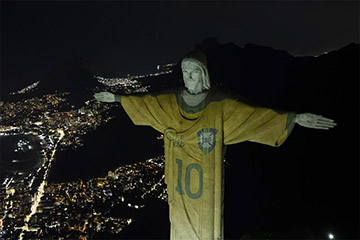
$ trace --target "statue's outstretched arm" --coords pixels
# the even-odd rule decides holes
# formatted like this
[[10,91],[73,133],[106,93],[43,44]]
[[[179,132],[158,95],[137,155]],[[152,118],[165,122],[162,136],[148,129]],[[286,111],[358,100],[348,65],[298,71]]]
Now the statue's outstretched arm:
[[107,103],[116,102],[120,102],[120,95],[116,95],[112,93],[108,92],[101,92],[99,93],[95,93],[94,96],[97,101],[104,102],[109,102]]
[[299,124],[299,125],[304,127],[317,129],[328,130],[331,128],[335,127],[337,125],[334,120],[327,118],[323,117],[323,116],[310,113],[303,113],[301,114],[297,114],[295,118],[295,123]]

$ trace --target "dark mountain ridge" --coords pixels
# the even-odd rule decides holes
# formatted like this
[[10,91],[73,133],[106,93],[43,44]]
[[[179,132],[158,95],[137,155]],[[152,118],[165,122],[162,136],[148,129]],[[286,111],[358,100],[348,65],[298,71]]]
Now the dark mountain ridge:
[[[347,84],[346,88],[351,84],[355,84],[354,80],[359,79],[358,65],[359,67],[359,44],[352,43],[338,50],[316,57],[295,57],[282,50],[278,50],[253,44],[246,44],[243,48],[239,47],[233,43],[219,44],[216,38],[206,39],[194,48],[205,52],[208,57],[209,72],[212,82],[217,85],[232,89],[237,92],[242,96],[261,105],[285,108],[309,106],[324,96],[322,89],[326,91],[336,91],[340,84]],[[340,76],[343,81],[337,81]],[[298,101],[301,97],[303,101]]]
[[[218,86],[231,89],[244,98],[257,105],[292,110],[307,108],[312,106],[316,102],[321,102],[325,95],[334,95],[329,93],[338,90],[340,84],[346,84],[345,88],[350,87],[354,90],[356,84],[353,79],[359,79],[359,74],[357,70],[359,65],[359,44],[351,43],[342,48],[317,57],[295,57],[283,50],[277,50],[270,47],[261,46],[249,43],[242,48],[233,43],[219,44],[216,38],[208,38],[196,45],[194,49],[202,50],[207,55],[209,72],[212,84]],[[101,89],[102,85],[92,76],[99,72],[97,67],[78,57],[72,57],[67,61],[44,74],[36,90],[29,93],[12,96],[2,96],[2,101],[15,101],[54,92],[70,92],[69,99],[72,104],[79,105],[92,97],[94,89]],[[152,92],[183,85],[179,59],[172,74],[149,77],[140,80],[145,85],[151,85],[150,91]]]

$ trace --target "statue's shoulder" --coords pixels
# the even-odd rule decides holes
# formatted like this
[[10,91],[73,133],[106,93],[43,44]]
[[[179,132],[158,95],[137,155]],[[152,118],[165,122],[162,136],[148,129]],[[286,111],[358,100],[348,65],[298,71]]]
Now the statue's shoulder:
[[213,91],[212,89],[211,100],[209,101],[217,101],[219,102],[225,100],[232,100],[248,105],[255,106],[253,107],[257,106],[256,104],[242,96],[237,92],[231,89],[224,88],[214,87]]
[[152,92],[147,93],[152,96],[157,97],[163,95],[177,95],[185,88],[181,87],[175,87],[177,88],[173,88],[165,89],[160,91]]
[[239,94],[234,91],[230,89],[229,89],[214,87],[211,91],[211,101],[221,101],[226,99],[230,99],[237,100],[240,98]]

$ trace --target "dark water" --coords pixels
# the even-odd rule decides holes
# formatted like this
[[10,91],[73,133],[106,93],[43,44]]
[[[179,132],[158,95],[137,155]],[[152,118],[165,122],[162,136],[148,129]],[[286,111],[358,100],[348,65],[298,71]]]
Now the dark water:
[[[44,160],[41,153],[41,148],[40,141],[38,137],[33,135],[12,135],[8,136],[0,136],[1,152],[1,159],[0,163],[1,169],[1,178],[5,177],[6,175],[16,173],[22,173],[26,174],[36,170],[43,164]],[[19,151],[15,151],[18,147],[19,142],[27,143]]]
[[56,159],[53,165],[49,178],[50,183],[66,182],[76,180],[80,178],[86,180],[96,177],[104,177],[110,170],[112,171],[122,165],[143,161],[150,158],[162,155],[163,153],[162,142],[155,138],[161,134],[151,128],[147,127],[135,126],[122,109],[116,109],[113,113],[116,117],[94,131],[90,132],[83,137],[84,141],[84,146],[80,148],[74,149],[69,148],[64,151],[57,151],[56,155]]

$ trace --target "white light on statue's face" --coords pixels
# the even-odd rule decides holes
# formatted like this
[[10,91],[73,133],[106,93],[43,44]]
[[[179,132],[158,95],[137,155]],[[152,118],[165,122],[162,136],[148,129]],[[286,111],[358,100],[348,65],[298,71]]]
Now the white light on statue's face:
[[184,62],[182,66],[183,78],[185,85],[186,88],[188,89],[190,93],[196,94],[203,91],[203,78],[201,68],[195,64],[191,62]]
[[334,239],[334,235],[330,233],[329,236],[328,234],[329,239]]

